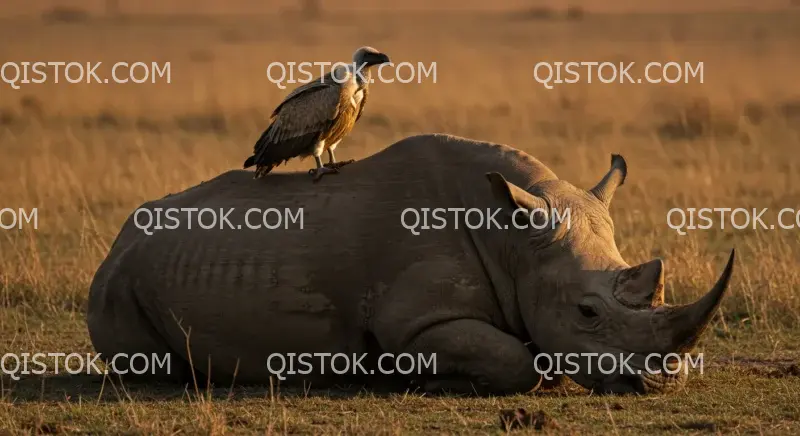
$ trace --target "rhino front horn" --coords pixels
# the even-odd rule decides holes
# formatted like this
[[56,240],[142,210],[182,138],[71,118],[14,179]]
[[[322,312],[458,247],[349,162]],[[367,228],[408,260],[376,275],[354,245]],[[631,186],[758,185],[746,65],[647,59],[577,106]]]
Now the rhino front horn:
[[666,348],[671,352],[684,352],[692,349],[716,312],[728,287],[733,270],[735,251],[732,250],[727,264],[723,272],[713,288],[699,300],[692,304],[670,307],[664,306],[654,309],[655,316],[660,320],[659,330],[667,336]]
[[612,154],[611,161],[611,168],[603,178],[590,192],[608,208],[610,204],[616,189],[624,183],[627,173],[627,165],[622,155]]

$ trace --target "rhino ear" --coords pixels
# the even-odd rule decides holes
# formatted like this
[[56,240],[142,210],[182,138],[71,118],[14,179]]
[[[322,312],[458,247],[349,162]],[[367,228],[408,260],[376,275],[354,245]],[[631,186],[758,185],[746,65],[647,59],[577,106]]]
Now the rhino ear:
[[623,157],[616,154],[612,154],[611,163],[611,168],[603,178],[590,192],[604,204],[608,208],[617,187],[623,185],[627,174],[627,166]]
[[521,208],[526,210],[526,218],[533,210],[548,211],[547,203],[541,198],[533,195],[506,180],[500,173],[495,172],[485,173],[491,186],[494,197],[505,204],[510,216],[516,210]]

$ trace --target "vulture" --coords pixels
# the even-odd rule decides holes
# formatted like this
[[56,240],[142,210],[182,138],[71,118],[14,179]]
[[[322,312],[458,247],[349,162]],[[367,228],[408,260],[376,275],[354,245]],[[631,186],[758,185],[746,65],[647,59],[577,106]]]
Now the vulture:
[[[255,178],[262,178],[275,167],[295,157],[304,158],[313,155],[316,162],[316,167],[308,171],[315,183],[325,174],[338,172],[341,167],[354,161],[336,162],[334,151],[339,143],[352,129],[362,114],[368,95],[368,86],[371,80],[370,67],[390,62],[388,56],[371,47],[364,46],[355,51],[352,65],[339,64],[331,72],[295,89],[275,108],[270,118],[270,124],[257,141],[252,156],[245,161],[244,168],[256,166]],[[321,158],[323,151],[328,151],[329,162],[323,165]]]

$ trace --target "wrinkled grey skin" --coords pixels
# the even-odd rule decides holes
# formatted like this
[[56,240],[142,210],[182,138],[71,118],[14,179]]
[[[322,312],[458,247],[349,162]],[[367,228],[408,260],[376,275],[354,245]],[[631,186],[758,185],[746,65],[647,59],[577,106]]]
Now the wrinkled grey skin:
[[[357,383],[403,389],[411,379],[426,390],[486,394],[510,394],[530,391],[543,381],[534,364],[536,353],[636,353],[629,362],[635,370],[644,370],[645,354],[690,351],[721,301],[732,272],[733,254],[716,286],[696,304],[678,307],[663,305],[663,264],[659,259],[631,268],[615,246],[613,224],[608,211],[615,189],[624,182],[627,170],[624,160],[616,155],[606,176],[588,192],[559,179],[536,159],[511,147],[444,135],[423,135],[407,138],[349,167],[349,171],[313,185],[304,174],[273,174],[257,181],[247,171],[232,171],[180,193],[144,204],[142,208],[236,208],[228,217],[234,226],[242,224],[248,208],[304,208],[304,229],[295,224],[273,230],[187,228],[185,217],[178,230],[158,230],[148,237],[129,217],[91,283],[87,325],[96,350],[106,356],[121,353],[171,353],[171,374],[159,373],[155,376],[187,380],[192,360],[197,379],[229,383],[270,383],[266,360],[271,353],[370,353],[363,366],[377,375],[333,375],[328,364],[323,375],[317,359],[312,374],[289,376],[283,383],[320,387]],[[667,392],[684,384],[686,375],[602,374],[594,358],[592,367],[584,358],[572,380],[598,392]],[[495,219],[503,228],[466,229],[462,212],[457,230],[451,213],[444,230],[421,230],[418,236],[402,226],[401,215],[406,208],[501,208]],[[436,354],[436,373],[411,374],[406,378],[378,376],[375,361],[382,352]],[[541,222],[543,215],[535,209],[570,211],[570,221],[541,230],[514,228],[511,213],[522,207],[514,219]],[[650,369],[658,368],[660,360],[652,359]],[[540,358],[538,370],[548,367]]]

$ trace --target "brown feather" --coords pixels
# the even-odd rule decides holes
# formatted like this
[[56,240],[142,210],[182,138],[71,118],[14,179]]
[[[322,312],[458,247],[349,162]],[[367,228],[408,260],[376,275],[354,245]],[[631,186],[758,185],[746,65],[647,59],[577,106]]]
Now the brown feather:
[[352,98],[358,87],[354,81],[335,83],[331,72],[314,81],[303,85],[292,91],[278,106],[273,112],[270,125],[263,133],[254,146],[254,153],[245,163],[245,168],[256,164],[256,177],[260,177],[270,172],[274,167],[295,157],[307,157],[313,154],[315,146],[321,141],[325,141],[325,149],[339,141],[350,132],[363,109],[367,89],[363,89],[364,95],[357,108],[352,105]]
[[371,83],[372,77],[371,73],[368,69],[363,71],[362,70],[362,74],[364,82],[361,89],[363,94],[355,121],[359,120],[363,112],[364,107],[365,107],[369,91],[369,84]]
[[362,89],[363,95],[358,111],[355,121],[359,120],[363,112],[364,107],[365,107],[368,95],[369,89],[368,83],[364,85]]

